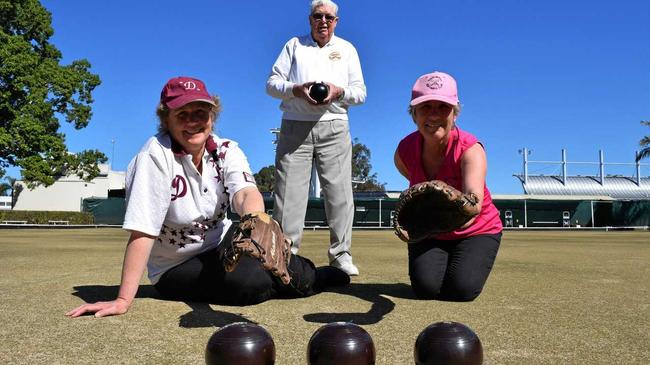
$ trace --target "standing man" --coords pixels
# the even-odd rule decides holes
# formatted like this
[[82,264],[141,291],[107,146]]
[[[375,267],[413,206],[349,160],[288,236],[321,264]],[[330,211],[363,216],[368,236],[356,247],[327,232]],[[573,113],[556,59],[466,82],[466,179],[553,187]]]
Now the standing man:
[[[354,209],[351,176],[352,141],[350,136],[347,110],[349,106],[363,103],[367,95],[357,51],[351,43],[334,35],[338,20],[338,6],[330,0],[313,0],[309,14],[310,34],[290,39],[285,45],[273,66],[266,84],[267,94],[282,100],[280,108],[283,112],[281,128],[275,157],[276,175],[274,217],[282,226],[285,232],[294,242],[294,254],[299,249],[308,200],[308,194],[312,165],[315,164],[321,185],[330,233],[330,247],[328,253],[330,265],[341,269],[350,275],[359,275],[359,270],[353,263],[350,249]],[[324,82],[329,88],[327,96],[320,104],[309,96],[310,87],[316,82]]]

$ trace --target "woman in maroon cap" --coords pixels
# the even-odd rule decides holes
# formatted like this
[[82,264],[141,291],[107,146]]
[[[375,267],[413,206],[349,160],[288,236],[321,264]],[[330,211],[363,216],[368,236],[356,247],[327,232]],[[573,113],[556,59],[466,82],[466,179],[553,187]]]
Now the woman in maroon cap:
[[474,136],[456,127],[456,120],[460,111],[456,81],[449,75],[440,71],[420,76],[413,87],[409,111],[418,129],[401,140],[394,157],[396,167],[409,181],[410,186],[426,181],[441,180],[462,192],[476,195],[481,210],[478,215],[462,227],[451,232],[441,234],[417,243],[408,243],[409,274],[414,292],[419,298],[455,301],[472,301],[480,294],[492,268],[501,240],[502,224],[485,183],[487,163],[484,147]]
[[258,260],[243,255],[233,272],[226,272],[222,260],[223,252],[232,238],[234,226],[226,216],[228,205],[240,216],[265,210],[263,199],[258,190],[246,157],[236,142],[213,135],[213,127],[221,109],[219,98],[210,95],[203,81],[188,77],[179,77],[169,80],[162,90],[157,112],[160,121],[158,134],[150,138],[129,165],[126,178],[127,206],[123,228],[130,232],[123,265],[121,284],[117,298],[113,301],[84,304],[68,312],[68,316],[77,317],[85,313],[95,313],[96,317],[126,313],[131,305],[146,267],[149,279],[162,296],[169,299],[240,305],[255,304],[274,297],[302,297],[312,295],[329,286],[349,284],[349,276],[339,269],[328,266],[316,269],[312,261],[292,254],[289,267],[292,282],[285,284],[263,268]]

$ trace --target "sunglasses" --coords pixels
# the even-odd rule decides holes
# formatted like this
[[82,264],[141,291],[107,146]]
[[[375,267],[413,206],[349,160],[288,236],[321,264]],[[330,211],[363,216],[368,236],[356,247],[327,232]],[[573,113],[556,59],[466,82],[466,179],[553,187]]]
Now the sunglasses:
[[328,22],[328,23],[333,21],[338,18],[337,17],[332,15],[319,13],[312,13],[311,15],[312,19],[317,20],[315,21],[322,20],[323,20],[324,17],[324,21]]

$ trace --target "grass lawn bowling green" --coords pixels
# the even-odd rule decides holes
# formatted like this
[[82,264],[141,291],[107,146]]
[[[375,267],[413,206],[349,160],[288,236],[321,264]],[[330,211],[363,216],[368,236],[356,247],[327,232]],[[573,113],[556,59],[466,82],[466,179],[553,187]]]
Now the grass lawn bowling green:
[[[353,278],[349,287],[303,299],[269,301],[255,306],[239,307],[160,300],[145,277],[130,312],[124,315],[99,319],[89,316],[71,319],[63,314],[84,301],[111,300],[117,293],[124,250],[128,234],[120,229],[0,229],[0,364],[203,364],[207,341],[218,328],[234,322],[253,322],[263,326],[274,339],[277,365],[306,364],[308,342],[313,333],[326,323],[348,321],[361,326],[373,338],[377,364],[414,364],[413,349],[419,333],[433,322],[452,321],[467,324],[481,339],[485,364],[501,365],[506,364],[650,364],[650,231],[615,232],[567,231],[506,231],[495,266],[482,294],[474,302],[460,303],[416,300],[411,292],[407,270],[406,246],[390,230],[357,230],[353,232],[353,255],[362,275]],[[308,230],[300,252],[320,265],[325,264],[329,232]]]

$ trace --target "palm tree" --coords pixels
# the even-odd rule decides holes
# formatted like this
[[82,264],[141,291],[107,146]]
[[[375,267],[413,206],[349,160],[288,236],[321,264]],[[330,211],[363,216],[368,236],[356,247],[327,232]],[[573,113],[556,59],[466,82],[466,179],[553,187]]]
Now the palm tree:
[[5,182],[1,182],[3,183],[0,183],[0,196],[10,196],[10,192],[12,188],[12,187],[9,183]]
[[[18,183],[18,179],[8,176],[4,177],[5,182],[0,183],[0,195],[5,196],[12,196],[11,206],[12,210],[15,205],[18,195],[23,191],[23,186]],[[6,193],[9,192],[9,194]]]
[[[642,138],[641,137],[641,141],[639,141],[639,146],[643,147],[636,158],[637,163],[638,162],[647,157],[650,156],[650,136],[646,136]],[[650,128],[650,121],[648,120],[643,120],[642,119],[641,124],[646,125]]]
[[[642,148],[638,155],[636,159],[637,162],[641,160],[650,156],[650,135],[646,135],[640,140],[639,144]],[[650,127],[650,121],[641,121],[641,124],[645,125]]]

